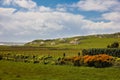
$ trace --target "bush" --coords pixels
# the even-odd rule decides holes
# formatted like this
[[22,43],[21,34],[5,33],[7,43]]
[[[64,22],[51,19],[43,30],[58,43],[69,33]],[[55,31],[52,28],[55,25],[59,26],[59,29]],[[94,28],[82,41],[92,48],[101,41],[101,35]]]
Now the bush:
[[65,57],[59,60],[57,60],[57,64],[62,65],[68,65],[81,66],[82,61],[81,63],[82,57],[80,56],[75,56],[73,57]]
[[61,60],[57,63],[60,65],[65,65],[67,63],[63,60]]
[[73,58],[71,57],[64,57],[62,58],[58,58],[57,60],[57,64],[62,65],[71,65],[73,60]]
[[112,64],[113,58],[114,57],[104,54],[101,54],[92,56],[87,55],[83,57],[84,61],[84,64],[87,66],[93,67],[92,66],[99,68],[107,67],[112,66],[113,62]]
[[120,49],[116,48],[94,48],[90,49],[83,49],[82,51],[83,55],[93,55],[104,54],[104,53],[108,55],[116,57],[120,57]]
[[86,65],[86,66],[99,68],[108,67],[113,65],[113,61],[114,61],[113,57],[105,54],[99,54],[97,55],[90,55],[80,56],[70,57],[66,57],[62,59],[60,59],[57,63],[57,64],[62,65],[72,65],[77,66]]
[[32,63],[36,64],[34,63],[40,63],[38,62],[40,61],[36,60]]
[[1,56],[0,54],[0,60],[4,59],[3,58],[2,54]]
[[[72,57],[66,57],[62,59],[62,63],[65,64],[69,65],[80,66],[82,65],[82,57],[80,56],[76,56]],[[63,62],[64,60],[64,63]]]
[[73,60],[74,67],[75,66],[81,66],[82,64],[82,57],[80,56],[76,56]]
[[114,64],[115,67],[120,67],[120,58],[116,58]]
[[119,43],[117,42],[116,42],[112,43],[112,44],[107,46],[107,48],[118,48],[119,47]]

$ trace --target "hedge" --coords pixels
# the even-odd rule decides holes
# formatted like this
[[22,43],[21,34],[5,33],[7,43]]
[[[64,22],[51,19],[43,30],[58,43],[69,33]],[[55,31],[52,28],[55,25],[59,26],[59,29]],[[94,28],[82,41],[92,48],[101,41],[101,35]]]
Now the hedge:
[[105,54],[116,57],[120,57],[120,49],[116,48],[94,48],[90,49],[83,49],[82,51],[83,55],[92,55]]

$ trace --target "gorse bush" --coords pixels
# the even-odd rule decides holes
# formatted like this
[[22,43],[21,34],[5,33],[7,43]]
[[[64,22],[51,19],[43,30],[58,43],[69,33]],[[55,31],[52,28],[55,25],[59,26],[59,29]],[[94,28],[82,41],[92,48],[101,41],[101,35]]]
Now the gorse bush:
[[73,60],[74,67],[75,66],[81,66],[82,64],[82,60],[84,59],[80,56],[76,56]]
[[80,56],[76,56],[72,57],[65,57],[58,61],[58,64],[63,65],[68,65],[81,66],[82,64],[82,57]]
[[114,59],[113,61],[113,57],[105,54],[98,54],[100,55],[95,55],[93,56],[87,55],[83,57],[84,63],[86,66],[93,66],[99,68],[107,67],[112,66]]
[[75,66],[82,66],[86,65],[84,66],[94,67],[98,68],[109,67],[113,65],[114,58],[111,56],[104,54],[100,54],[98,55],[91,55],[79,56],[69,57],[65,57],[62,59],[58,61],[59,65],[69,65],[67,64],[71,65],[71,64]]

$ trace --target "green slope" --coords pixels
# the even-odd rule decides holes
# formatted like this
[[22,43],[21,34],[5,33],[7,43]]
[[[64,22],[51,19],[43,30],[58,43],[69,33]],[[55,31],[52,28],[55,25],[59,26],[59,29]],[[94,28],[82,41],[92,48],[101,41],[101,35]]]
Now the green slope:
[[[26,44],[26,46],[30,46],[45,47],[50,47],[65,48],[76,49],[91,48],[106,48],[108,44],[110,44],[114,42],[119,42],[120,44],[120,33],[116,33],[112,34],[109,34],[95,35],[82,36],[78,36],[69,38],[56,39],[46,40],[35,40]],[[75,43],[70,43],[73,41]]]

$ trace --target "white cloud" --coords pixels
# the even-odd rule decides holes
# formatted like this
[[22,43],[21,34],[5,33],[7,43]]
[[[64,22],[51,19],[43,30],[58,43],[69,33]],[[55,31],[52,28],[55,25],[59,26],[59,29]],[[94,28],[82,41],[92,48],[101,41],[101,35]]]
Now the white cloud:
[[10,5],[12,2],[12,0],[1,0],[3,5]]
[[13,13],[16,9],[12,8],[1,8],[0,6],[0,13],[3,14],[9,14]]
[[[114,8],[114,9],[118,10],[118,7],[120,7],[119,3],[120,5],[120,2],[117,0],[80,0],[79,2],[72,5],[74,7],[76,7],[80,9],[80,10],[91,11],[106,11],[110,10]],[[120,8],[119,9],[120,11]]]
[[4,6],[5,5],[10,5],[17,6],[22,8],[31,9],[37,7],[37,4],[31,0],[2,0]]
[[[12,35],[20,35],[25,36],[29,35],[33,36],[39,34],[47,34],[56,32],[55,34],[60,34],[58,33],[57,32],[62,32],[62,31],[66,34],[72,34],[72,32],[75,36],[74,31],[78,32],[77,33],[77,34],[82,33],[79,31],[87,30],[89,32],[105,32],[106,30],[110,30],[112,29],[113,31],[118,30],[120,30],[119,25],[119,23],[116,23],[114,20],[116,20],[117,17],[114,17],[112,22],[94,22],[86,19],[85,20],[83,16],[79,15],[71,14],[72,13],[58,12],[38,12],[30,12],[32,11],[26,12],[21,12],[19,11],[15,13],[13,13],[11,12],[15,10],[13,9],[11,9],[1,8],[4,13],[2,14],[0,14],[0,17],[4,17],[3,16],[5,17],[0,19],[0,23],[3,27],[2,26],[1,30],[3,29],[5,30],[4,34],[8,34],[10,33]],[[107,14],[106,19],[112,19],[110,18],[109,18]],[[112,16],[112,14],[109,15],[110,16]],[[11,14],[6,14],[9,13]],[[104,16],[106,15],[105,13]],[[114,13],[113,17],[114,15],[115,15]],[[67,32],[64,32],[65,31]],[[87,35],[87,32],[86,33]]]
[[54,11],[51,9],[51,8],[43,6],[39,6],[39,11],[44,12]]
[[56,10],[62,12],[68,11],[65,9],[67,8],[58,8],[57,6]]
[[[11,12],[15,9],[11,9],[10,7],[10,10],[6,8],[1,8],[3,12],[2,13],[4,14],[0,14],[0,17],[4,17],[0,19],[1,24],[6,31],[3,33],[10,32],[12,33],[10,34],[17,35],[15,34],[19,35],[17,34],[24,35],[31,35],[33,33],[37,34],[38,33],[47,33],[51,32],[58,31],[62,30],[63,28],[68,26],[68,24],[71,28],[71,26],[76,24],[77,22],[83,18],[83,16],[71,14],[70,13],[54,12],[56,11],[52,12],[30,12],[32,11],[28,12],[21,12],[19,11],[15,13]],[[8,13],[10,14],[7,14]],[[72,20],[74,21],[71,21]],[[7,23],[8,22],[10,23]]]
[[63,5],[59,4],[56,6],[56,10],[59,11],[63,12],[67,11],[67,7],[66,6],[68,5]]
[[106,13],[102,14],[102,16],[104,19],[112,21],[117,22],[119,23],[120,19],[120,12],[109,12],[111,13]]
[[36,3],[31,0],[14,0],[14,3],[12,3],[21,7],[31,9],[31,8],[35,8],[37,6]]
[[2,33],[4,32],[0,32],[0,35],[4,34]]
[[[0,19],[0,23],[6,31],[7,32],[3,32],[5,33],[12,32],[10,33],[14,35],[15,34],[19,35],[17,34],[24,35],[31,35],[33,33],[43,33],[47,32],[51,31],[49,32],[60,30],[63,28],[61,16],[62,18],[67,15],[65,13],[53,12],[41,12],[43,13],[39,12],[21,12],[11,13],[11,11],[11,10],[15,10],[14,9],[8,10],[10,9],[2,8],[1,7],[2,11],[3,14],[0,14],[0,17],[4,17],[3,16],[5,17]],[[8,14],[6,13],[10,13],[12,14]],[[10,23],[7,23],[8,22]]]
[[90,30],[95,30],[97,33],[97,31],[101,30],[105,31],[104,30],[108,31],[107,30],[109,31],[110,30],[118,30],[116,29],[120,30],[120,28],[118,24],[120,23],[116,24],[115,22],[95,22],[97,23],[89,21],[88,21],[84,27],[82,27]]
[[62,12],[66,11],[66,8],[64,7],[65,8],[58,6],[54,9],[52,9],[49,7],[42,6],[38,6],[34,1],[30,0],[1,0],[2,3],[1,4],[5,6],[8,5],[6,6],[11,6],[23,8],[27,9],[31,11],[36,11],[45,12],[54,11],[58,11]]

